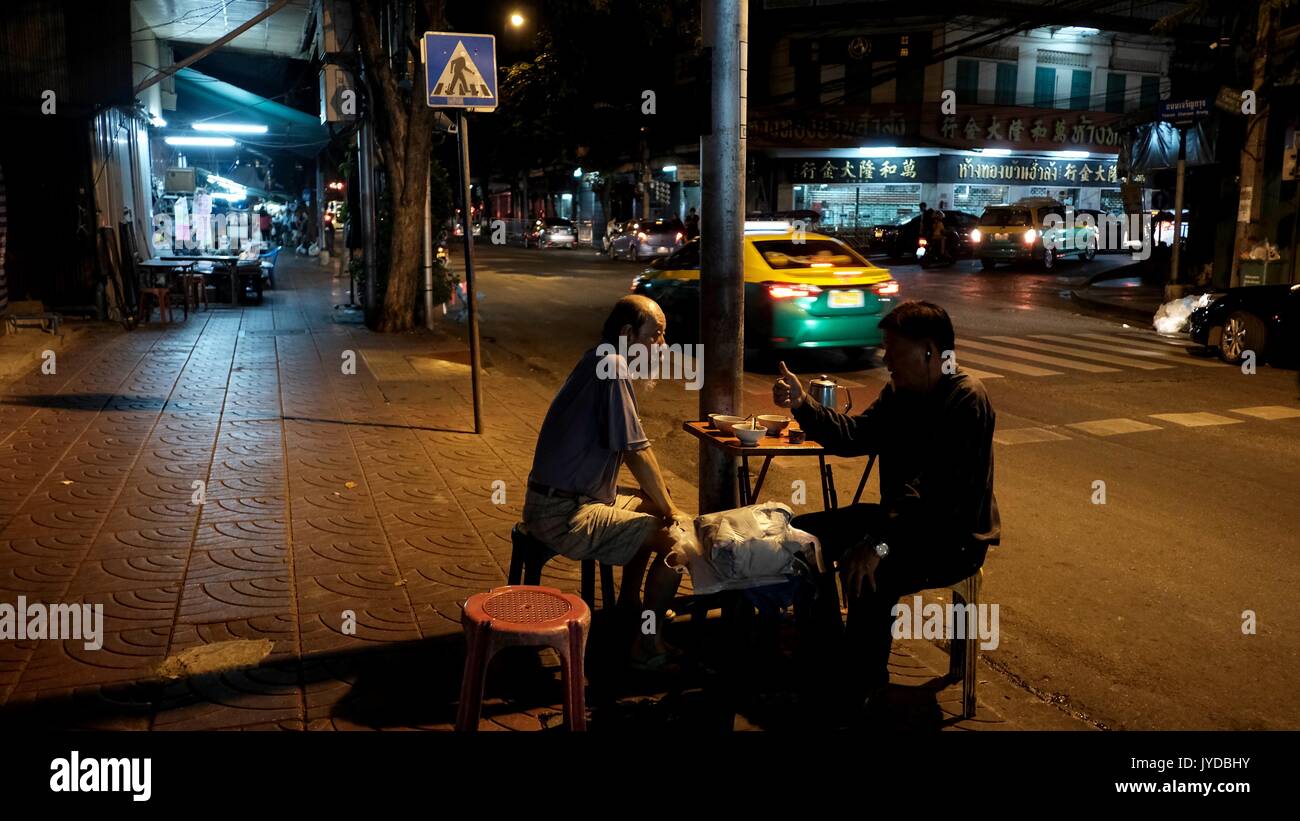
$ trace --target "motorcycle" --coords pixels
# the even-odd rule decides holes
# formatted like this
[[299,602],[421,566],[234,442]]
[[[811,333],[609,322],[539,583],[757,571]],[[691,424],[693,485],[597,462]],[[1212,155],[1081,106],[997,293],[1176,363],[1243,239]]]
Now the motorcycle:
[[933,242],[923,237],[918,239],[918,246],[916,250],[916,257],[920,266],[924,269],[951,266],[955,261],[955,257],[945,249],[952,247],[952,239],[948,238],[942,245]]

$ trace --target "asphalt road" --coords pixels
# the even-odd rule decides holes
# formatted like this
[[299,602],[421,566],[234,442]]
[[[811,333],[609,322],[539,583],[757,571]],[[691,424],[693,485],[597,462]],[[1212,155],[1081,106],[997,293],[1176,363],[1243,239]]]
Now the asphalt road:
[[[988,274],[969,261],[938,272],[896,266],[904,298],[927,298],[948,307],[957,328],[959,363],[985,381],[998,416],[996,490],[1003,521],[1003,541],[986,562],[985,600],[1000,605],[1001,644],[984,656],[1005,675],[1099,726],[1114,728],[1300,728],[1293,695],[1300,687],[1300,609],[1295,600],[1300,581],[1300,393],[1295,372],[1263,366],[1254,375],[1189,353],[1186,344],[1114,320],[1081,314],[1067,294],[1089,276],[1123,261],[1102,256],[1092,263],[1064,260],[1053,273],[1001,269]],[[641,265],[606,260],[588,250],[530,250],[481,247],[478,253],[482,332],[492,366],[529,374],[554,391],[581,353],[594,344],[611,302],[625,293]],[[696,475],[697,443],[680,430],[681,419],[699,418],[698,395],[677,382],[638,391],[643,421],[663,465],[693,483]],[[810,352],[786,360],[797,373],[831,373],[851,388],[855,409],[866,407],[886,380],[882,367],[855,368],[839,355]],[[790,484],[802,478],[809,488],[807,506],[820,505],[814,470],[795,458],[774,463],[762,496],[788,501]],[[771,412],[770,373],[745,373],[745,412]],[[833,460],[842,504],[850,498],[865,460]],[[1255,633],[1242,631],[1252,613]],[[875,499],[874,476],[865,497]]]

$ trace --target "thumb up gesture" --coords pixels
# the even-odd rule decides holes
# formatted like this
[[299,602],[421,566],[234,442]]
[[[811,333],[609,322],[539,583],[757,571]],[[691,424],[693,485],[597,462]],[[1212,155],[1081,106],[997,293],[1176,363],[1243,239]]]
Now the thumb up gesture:
[[792,373],[783,361],[780,364],[780,378],[773,384],[773,399],[776,406],[795,409],[801,406],[806,395],[803,387],[797,376]]

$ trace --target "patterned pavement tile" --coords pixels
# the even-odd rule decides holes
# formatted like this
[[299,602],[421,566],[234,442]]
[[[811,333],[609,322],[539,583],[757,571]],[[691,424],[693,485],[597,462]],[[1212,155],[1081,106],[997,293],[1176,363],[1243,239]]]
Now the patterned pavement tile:
[[184,586],[177,622],[195,624],[237,620],[292,612],[291,581],[287,574],[276,576],[193,583],[188,583]]
[[57,595],[62,593],[76,573],[78,565],[78,561],[52,562],[48,561],[38,565],[0,568],[0,601],[10,601],[18,595]]
[[169,553],[161,553],[90,560],[81,564],[68,589],[72,595],[83,595],[141,588],[156,588],[180,583],[184,579],[188,551]]
[[243,727],[288,721],[300,726],[304,719],[303,699],[298,666],[294,661],[259,665],[255,668],[191,677],[167,684],[163,691],[152,726],[153,730],[205,730]]

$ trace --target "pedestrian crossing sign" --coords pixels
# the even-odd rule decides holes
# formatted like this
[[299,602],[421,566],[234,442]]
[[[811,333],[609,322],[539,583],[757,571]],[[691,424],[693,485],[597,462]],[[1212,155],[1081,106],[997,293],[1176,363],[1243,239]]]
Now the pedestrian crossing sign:
[[425,67],[427,103],[430,107],[447,108],[461,108],[474,111],[493,111],[497,106],[497,78],[494,35],[447,32],[426,32],[422,41],[422,59]]

